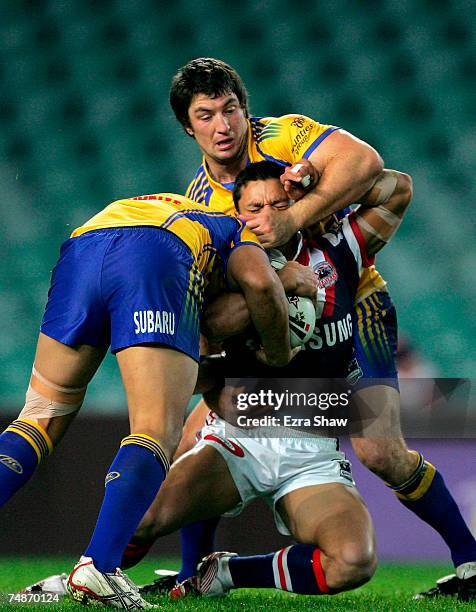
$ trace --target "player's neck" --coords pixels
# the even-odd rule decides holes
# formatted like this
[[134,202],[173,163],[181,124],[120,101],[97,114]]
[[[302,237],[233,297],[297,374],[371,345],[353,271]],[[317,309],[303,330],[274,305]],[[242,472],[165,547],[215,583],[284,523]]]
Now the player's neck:
[[246,167],[246,157],[242,160],[237,160],[230,163],[219,163],[206,157],[205,159],[208,171],[212,179],[220,183],[234,183],[239,172]]
[[232,159],[228,160],[219,161],[205,154],[204,157],[208,172],[212,179],[220,183],[234,183],[239,173],[246,167],[248,162],[247,143],[247,139],[245,138],[242,145],[242,149],[238,155]]

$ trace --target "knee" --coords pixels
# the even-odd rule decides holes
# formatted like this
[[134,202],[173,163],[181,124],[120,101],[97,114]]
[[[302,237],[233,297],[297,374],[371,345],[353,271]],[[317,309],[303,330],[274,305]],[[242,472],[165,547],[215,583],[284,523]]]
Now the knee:
[[333,591],[342,591],[358,587],[369,581],[372,577],[376,569],[377,563],[375,548],[371,543],[364,544],[350,542],[345,544],[334,559],[334,571],[330,573],[329,579],[327,580],[329,588]]
[[148,510],[143,517],[136,530],[133,537],[134,543],[142,545],[152,544],[158,536],[156,532],[160,532],[160,526],[156,518],[156,513]]

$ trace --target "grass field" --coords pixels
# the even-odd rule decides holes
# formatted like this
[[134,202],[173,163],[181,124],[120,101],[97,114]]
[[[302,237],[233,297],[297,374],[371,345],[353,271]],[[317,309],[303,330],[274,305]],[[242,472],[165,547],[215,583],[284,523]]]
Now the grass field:
[[[435,565],[412,565],[382,564],[371,582],[356,591],[331,597],[325,596],[320,597],[298,596],[271,590],[240,590],[223,599],[200,599],[194,598],[178,602],[170,602],[164,597],[151,598],[150,602],[160,604],[162,610],[193,611],[199,612],[223,610],[229,612],[288,611],[323,610],[361,612],[443,611],[474,610],[476,604],[462,604],[451,598],[440,598],[431,601],[427,600],[422,602],[412,601],[412,596],[415,592],[432,586],[435,579],[449,572],[448,567]],[[45,576],[66,571],[72,567],[75,559],[67,558],[0,558],[0,594],[13,593]],[[5,595],[1,595],[0,611],[11,609],[20,610],[50,610],[72,612],[85,610],[83,606],[67,601],[56,604],[18,604],[10,606]],[[153,559],[144,562],[138,567],[128,572],[131,578],[140,584],[151,582],[154,576],[153,570],[158,567],[178,568],[174,561]]]

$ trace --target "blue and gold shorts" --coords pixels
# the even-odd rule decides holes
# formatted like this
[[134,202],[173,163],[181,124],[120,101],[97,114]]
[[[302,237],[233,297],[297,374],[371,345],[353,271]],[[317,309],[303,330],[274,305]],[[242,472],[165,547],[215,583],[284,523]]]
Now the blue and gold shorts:
[[353,333],[355,352],[355,359],[361,375],[355,386],[356,389],[380,384],[390,386],[398,389],[398,376],[396,362],[396,355],[398,338],[396,310],[390,297],[386,291],[379,291],[372,294],[356,305],[353,316]]
[[182,352],[199,361],[199,322],[203,289],[203,278],[188,247],[174,234],[155,227],[119,227],[91,231],[66,241],[61,247],[60,258],[54,269],[41,329],[44,334],[66,345],[110,346],[113,353],[128,347],[143,344],[161,344]]

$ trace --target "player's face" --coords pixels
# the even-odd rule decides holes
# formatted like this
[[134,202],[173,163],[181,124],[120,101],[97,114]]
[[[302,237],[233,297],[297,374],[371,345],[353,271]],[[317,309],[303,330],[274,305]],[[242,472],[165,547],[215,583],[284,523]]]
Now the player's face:
[[248,124],[243,111],[235,94],[230,94],[212,98],[202,94],[196,94],[192,99],[188,112],[191,127],[186,128],[187,132],[195,138],[205,157],[222,164],[233,163],[246,156],[246,148]]
[[270,179],[255,181],[247,183],[241,190],[241,196],[238,204],[240,214],[254,215],[258,216],[265,208],[269,206],[276,210],[285,210],[289,207],[291,203],[281,183],[278,179],[270,178]]

